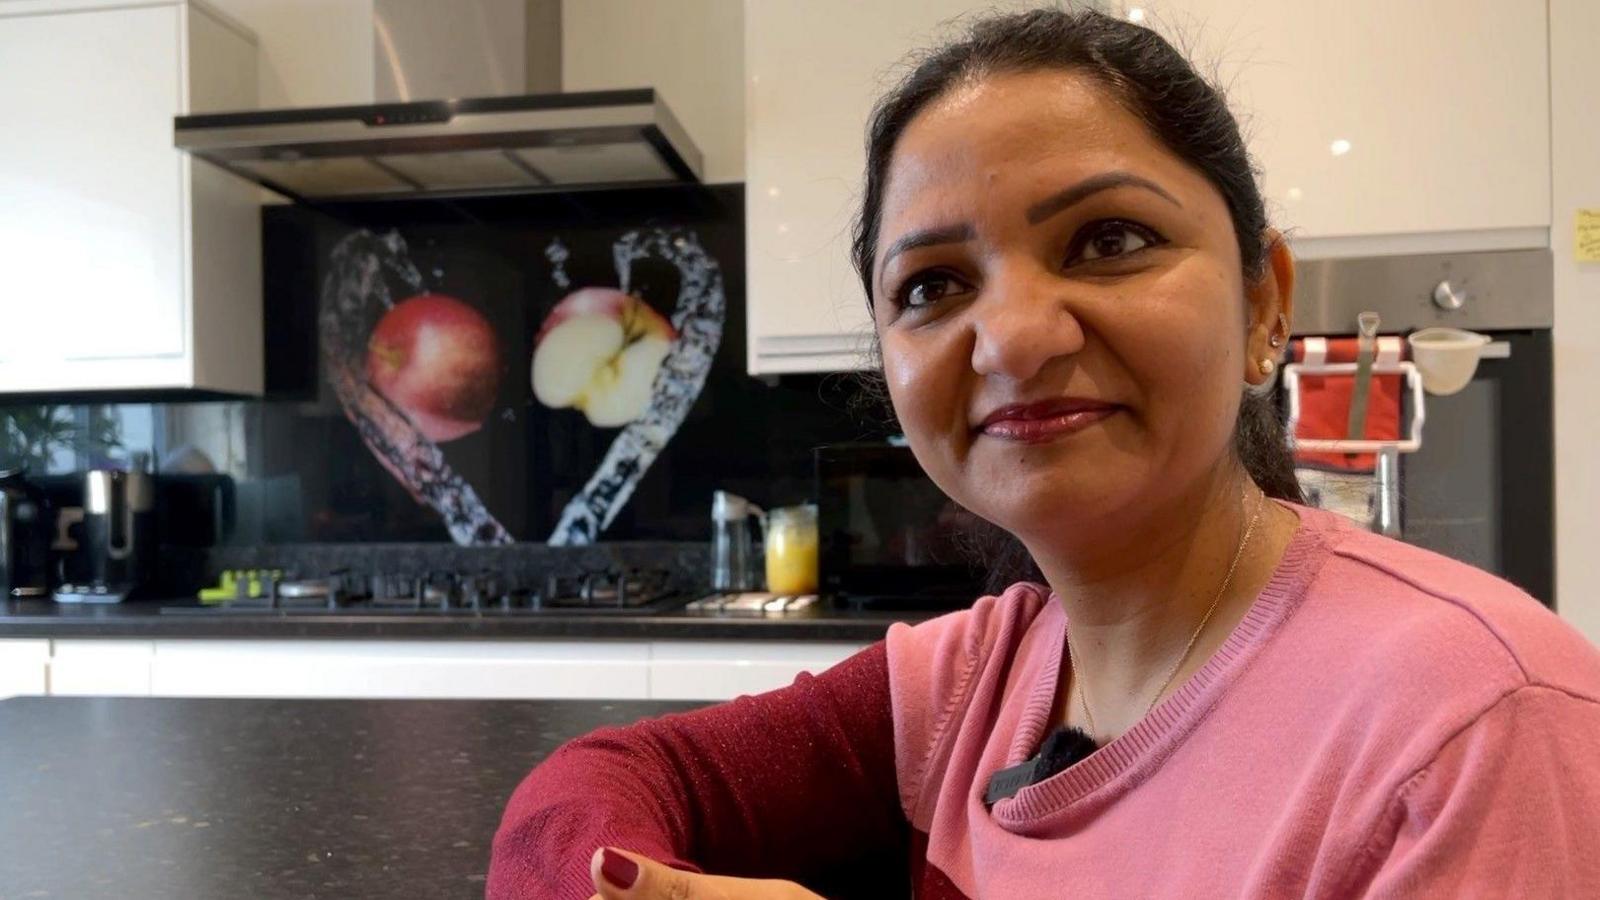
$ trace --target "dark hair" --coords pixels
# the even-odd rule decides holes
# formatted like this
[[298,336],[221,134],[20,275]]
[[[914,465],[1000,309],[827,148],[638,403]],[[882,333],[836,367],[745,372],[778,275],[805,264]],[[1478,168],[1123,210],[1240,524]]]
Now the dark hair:
[[[1100,84],[1171,151],[1188,162],[1218,189],[1230,213],[1247,284],[1265,275],[1269,252],[1265,209],[1244,140],[1222,94],[1193,68],[1183,55],[1154,31],[1092,10],[1041,9],[1027,12],[986,16],[973,22],[962,37],[923,54],[910,73],[878,102],[868,123],[866,174],[862,206],[853,233],[853,258],[870,306],[883,193],[895,145],[912,118],[961,80],[997,73],[1055,69],[1082,73]],[[1245,390],[1234,434],[1234,449],[1251,478],[1267,495],[1303,503],[1278,406],[1270,396]],[[983,550],[995,588],[1023,577],[1038,577],[1037,569],[1018,542],[1007,536],[1006,546],[985,546]]]

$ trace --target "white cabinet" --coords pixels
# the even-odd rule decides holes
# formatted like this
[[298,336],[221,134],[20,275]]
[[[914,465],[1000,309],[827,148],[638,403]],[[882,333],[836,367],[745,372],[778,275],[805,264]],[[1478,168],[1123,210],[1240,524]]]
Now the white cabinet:
[[819,673],[864,648],[859,643],[785,641],[455,640],[284,640],[182,639],[144,640],[142,639],[0,640],[0,697],[22,694],[201,697],[442,698],[723,700],[784,687],[802,672]]
[[236,696],[406,698],[533,698],[642,699],[648,696],[649,648],[646,642],[608,641],[380,641],[165,640],[156,643],[151,690],[158,696]]
[[0,133],[0,265],[7,277],[0,308],[0,393],[124,389],[197,389],[258,394],[263,386],[259,205],[254,187],[177,151],[172,144],[174,115],[256,105],[256,51],[251,33],[198,2],[123,4],[14,1],[0,5],[0,104],[7,121]]
[[1304,0],[1266,4],[1255,0],[1125,0],[1125,7],[1143,7],[1146,20],[1167,35],[1190,39],[1203,72],[1214,65],[1231,104],[1242,118],[1274,222],[1291,229],[1299,254],[1314,256],[1547,247],[1550,222],[1550,136],[1547,4],[1496,0],[1349,0],[1339,3]]
[[56,695],[127,696],[150,696],[154,644],[150,641],[111,639],[53,640],[49,665],[49,694]]
[[[1142,20],[1191,50],[1202,72],[1216,71],[1244,125],[1275,223],[1290,230],[1298,252],[1309,257],[1547,246],[1550,221],[1547,10],[1542,2],[1506,3],[1501,0],[1354,0],[1340,4],[1319,0],[1106,0],[1096,6]],[[849,264],[849,236],[864,169],[863,131],[871,103],[903,71],[896,66],[910,49],[927,46],[947,30],[937,26],[953,15],[991,8],[991,4],[950,0],[761,0],[745,4],[748,363],[752,375],[860,367],[871,336],[863,289]]]
[[818,674],[863,649],[862,644],[753,641],[671,641],[652,644],[650,679],[650,698],[670,700],[727,700],[741,695],[765,692],[789,685],[802,672]]
[[870,348],[870,322],[865,298],[849,259],[849,232],[857,206],[864,167],[863,134],[870,107],[885,86],[884,71],[913,48],[926,45],[946,18],[984,6],[967,0],[882,0],[866,4],[850,0],[746,0],[745,11],[746,130],[745,134],[748,367],[752,375],[863,368]]
[[31,695],[44,695],[47,691],[50,642],[42,639],[0,639],[0,699],[14,696]]

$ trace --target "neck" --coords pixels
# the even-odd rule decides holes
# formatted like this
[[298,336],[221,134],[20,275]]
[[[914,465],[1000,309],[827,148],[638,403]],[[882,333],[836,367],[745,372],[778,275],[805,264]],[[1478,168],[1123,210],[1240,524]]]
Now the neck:
[[[1091,709],[1096,739],[1103,741],[1131,727],[1163,690],[1163,683],[1215,601],[1216,607],[1185,662],[1167,687],[1169,691],[1200,666],[1248,608],[1249,600],[1269,576],[1276,552],[1258,552],[1274,544],[1280,554],[1284,542],[1268,536],[1278,513],[1294,516],[1269,503],[1259,507],[1261,495],[1236,463],[1204,479],[1191,490],[1164,503],[1149,504],[1093,524],[1092,550],[1068,540],[1030,542],[1029,550],[1066,609],[1077,674]],[[1059,717],[1080,727],[1088,724],[1069,678],[1063,677],[1057,703]],[[1258,507],[1262,510],[1250,543],[1240,555],[1241,542]],[[1239,556],[1231,580],[1227,572]],[[1122,536],[1107,544],[1104,535]]]

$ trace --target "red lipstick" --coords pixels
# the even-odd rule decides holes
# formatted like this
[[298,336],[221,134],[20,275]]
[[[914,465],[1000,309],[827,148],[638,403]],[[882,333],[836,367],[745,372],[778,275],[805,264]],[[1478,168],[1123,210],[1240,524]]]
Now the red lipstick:
[[1052,400],[1002,406],[988,414],[977,428],[986,436],[1024,443],[1041,443],[1080,431],[1110,416],[1119,409],[1118,405],[1079,398],[1062,398]]

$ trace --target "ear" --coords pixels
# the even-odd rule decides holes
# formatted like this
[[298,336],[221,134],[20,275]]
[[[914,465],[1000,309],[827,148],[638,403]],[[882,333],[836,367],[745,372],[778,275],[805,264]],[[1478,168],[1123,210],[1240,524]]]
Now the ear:
[[[1295,262],[1282,233],[1269,228],[1262,238],[1268,249],[1264,267],[1260,277],[1246,288],[1247,314],[1246,348],[1243,377],[1249,385],[1259,385],[1269,380],[1273,375],[1261,373],[1260,362],[1270,358],[1275,364],[1281,362],[1292,326],[1295,279]],[[1272,347],[1270,341],[1275,336],[1281,339],[1279,347]]]

